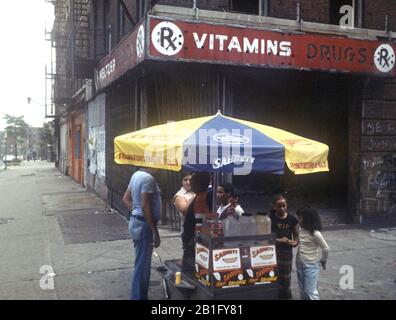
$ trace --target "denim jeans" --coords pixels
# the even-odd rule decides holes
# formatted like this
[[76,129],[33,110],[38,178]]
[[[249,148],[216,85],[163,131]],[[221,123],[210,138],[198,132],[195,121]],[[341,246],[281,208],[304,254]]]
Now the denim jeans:
[[135,264],[132,281],[131,296],[131,300],[148,300],[148,293],[151,270],[151,261],[153,249],[153,237],[152,232],[149,226],[146,222],[138,220],[135,218],[131,217],[129,224],[129,231],[133,242],[135,253]]
[[320,267],[320,262],[314,263],[303,263],[298,261],[296,262],[298,283],[299,287],[301,300],[319,300],[319,294],[317,288],[317,284],[319,275]]

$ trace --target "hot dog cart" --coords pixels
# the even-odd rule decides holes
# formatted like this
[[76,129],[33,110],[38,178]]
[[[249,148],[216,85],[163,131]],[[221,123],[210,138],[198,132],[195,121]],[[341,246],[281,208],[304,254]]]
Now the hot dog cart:
[[[195,254],[195,261],[175,260],[165,261],[165,270],[162,274],[166,282],[169,298],[173,300],[250,300],[269,300],[278,299],[277,265],[276,261],[275,234],[261,235],[254,235],[227,237],[215,233],[199,232],[196,237]],[[176,283],[175,272],[181,272],[181,283]]]

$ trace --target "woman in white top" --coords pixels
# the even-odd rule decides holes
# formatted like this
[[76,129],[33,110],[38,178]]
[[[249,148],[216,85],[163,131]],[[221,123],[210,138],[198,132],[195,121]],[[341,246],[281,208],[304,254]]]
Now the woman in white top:
[[191,183],[190,185],[192,175],[189,173],[183,176],[181,189],[176,193],[173,199],[173,201],[174,205],[179,212],[181,220],[181,226],[183,226],[184,220],[184,218],[187,212],[188,208],[194,199],[195,198],[195,194],[191,191]]
[[301,227],[299,235],[299,246],[298,246],[296,259],[297,275],[300,292],[301,300],[319,300],[319,294],[317,288],[320,266],[326,271],[326,264],[330,248],[329,247],[320,231],[321,231],[321,224],[320,217],[317,211],[308,207],[298,209],[297,214],[299,219],[299,223]]

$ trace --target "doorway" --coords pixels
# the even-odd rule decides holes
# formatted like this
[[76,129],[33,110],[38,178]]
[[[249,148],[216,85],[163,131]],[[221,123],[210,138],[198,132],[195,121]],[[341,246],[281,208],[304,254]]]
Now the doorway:
[[239,190],[246,190],[247,197],[248,211],[267,211],[271,209],[271,199],[275,193],[286,194],[292,212],[303,205],[311,205],[318,209],[327,224],[343,223],[348,213],[348,190],[349,104],[348,81],[345,76],[316,72],[298,72],[282,70],[275,71],[269,70],[231,72],[229,77],[232,84],[234,117],[260,123],[282,129],[307,138],[327,144],[330,148],[329,157],[329,172],[301,175],[295,175],[286,168],[284,175],[279,176],[260,174],[255,174],[247,176],[234,176],[234,183]]

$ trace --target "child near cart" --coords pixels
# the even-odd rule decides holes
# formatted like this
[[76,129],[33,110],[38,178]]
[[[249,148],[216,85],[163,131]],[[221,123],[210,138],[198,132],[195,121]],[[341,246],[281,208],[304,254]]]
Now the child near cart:
[[301,300],[319,300],[319,294],[317,288],[320,266],[326,271],[326,264],[328,256],[329,247],[320,231],[321,231],[321,224],[320,217],[317,211],[309,207],[298,209],[297,214],[299,223],[301,227],[299,235],[299,245],[296,258],[297,275]]
[[235,217],[233,218],[238,219],[244,212],[243,208],[238,204],[239,198],[239,192],[234,188],[232,184],[228,183],[223,183],[225,184],[220,184],[217,188],[217,200],[219,201],[219,205],[217,208],[217,213],[220,220],[223,220],[230,216]]
[[292,248],[298,245],[298,219],[287,212],[287,199],[281,195],[276,195],[273,201],[273,205],[270,217],[271,219],[271,232],[276,234],[276,251],[278,271],[278,281],[280,286],[279,291],[279,299],[284,300],[291,300],[292,296],[291,289],[290,290],[293,252]]

